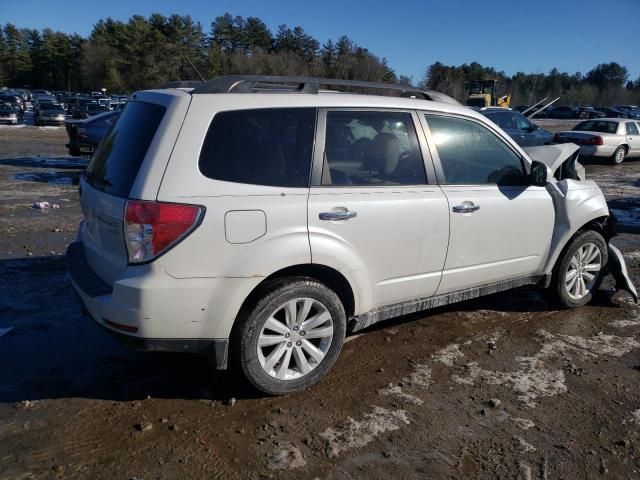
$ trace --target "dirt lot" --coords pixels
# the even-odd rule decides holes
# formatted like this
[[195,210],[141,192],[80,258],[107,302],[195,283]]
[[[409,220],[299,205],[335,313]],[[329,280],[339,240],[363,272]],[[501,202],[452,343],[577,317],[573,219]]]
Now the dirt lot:
[[[0,129],[0,330],[13,328],[0,338],[0,479],[229,479],[238,478],[331,479],[514,478],[529,479],[640,478],[640,309],[624,294],[614,294],[608,281],[593,305],[570,311],[554,311],[533,288],[524,288],[395,321],[350,338],[328,378],[306,392],[281,398],[261,397],[239,384],[231,373],[214,374],[203,359],[191,356],[135,353],[122,347],[81,314],[66,277],[63,251],[75,235],[80,213],[76,185],[83,161],[64,157],[65,129],[25,127]],[[587,174],[598,181],[621,220],[622,234],[613,242],[623,250],[636,285],[640,283],[640,161],[629,161],[618,167],[587,162]],[[40,211],[31,207],[38,200],[60,206]]]

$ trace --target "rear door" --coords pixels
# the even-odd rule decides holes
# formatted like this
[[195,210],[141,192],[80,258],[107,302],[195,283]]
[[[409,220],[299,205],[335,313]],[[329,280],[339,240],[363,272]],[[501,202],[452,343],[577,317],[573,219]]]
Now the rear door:
[[426,172],[417,134],[417,114],[408,111],[328,109],[320,111],[312,180],[308,204],[309,236],[313,262],[350,270],[350,275],[366,279],[371,297],[367,299],[367,292],[358,292],[364,306],[371,307],[393,304],[434,294],[440,281],[448,241],[449,219],[446,197],[435,183],[431,160],[427,159]]
[[450,234],[448,253],[438,293],[445,293],[540,273],[548,252],[553,232],[555,215],[551,198],[545,188],[528,185],[527,167],[519,154],[495,132],[474,119],[436,114],[424,114],[423,119],[440,184],[449,202]]

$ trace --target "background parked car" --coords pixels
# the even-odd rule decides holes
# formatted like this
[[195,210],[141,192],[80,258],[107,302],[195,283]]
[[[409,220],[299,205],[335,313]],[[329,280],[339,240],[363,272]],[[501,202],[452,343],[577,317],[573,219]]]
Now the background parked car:
[[605,113],[606,114],[606,118],[628,118],[628,116],[626,112],[625,111],[610,107],[596,107],[598,111],[599,110]]
[[61,104],[46,103],[48,104],[41,104],[35,116],[35,125],[39,126],[44,125],[63,125],[66,119],[66,113]]
[[10,102],[0,100],[0,123],[6,123],[16,125],[19,121],[18,109]]
[[577,119],[581,118],[580,115],[580,110],[576,107],[560,106],[562,107],[556,107],[551,110],[547,112],[547,118],[558,119]]
[[553,133],[541,128],[533,123],[519,112],[514,110],[499,109],[501,110],[481,110],[481,113],[491,120],[501,128],[521,146],[538,146],[552,143],[553,137]]
[[558,132],[554,137],[555,143],[574,143],[580,145],[580,156],[609,157],[614,164],[621,164],[626,157],[640,157],[640,123],[629,119],[607,118],[588,120],[579,123],[570,131]]
[[121,112],[119,111],[112,111],[93,116],[83,120],[66,120],[65,125],[69,139],[69,143],[65,146],[69,149],[69,154],[74,156],[87,155],[91,155],[95,150],[102,139],[109,129],[117,120]]
[[604,118],[607,116],[606,113],[593,107],[577,107],[579,111],[579,116],[584,119],[599,118]]

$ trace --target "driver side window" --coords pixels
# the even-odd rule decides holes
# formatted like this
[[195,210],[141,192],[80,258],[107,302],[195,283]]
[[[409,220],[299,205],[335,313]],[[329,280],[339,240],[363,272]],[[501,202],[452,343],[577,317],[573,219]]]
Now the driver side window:
[[425,116],[438,154],[444,175],[441,183],[463,185],[472,185],[493,184],[505,186],[526,185],[527,181],[521,158],[503,141],[489,130],[476,122],[460,118],[425,114]]

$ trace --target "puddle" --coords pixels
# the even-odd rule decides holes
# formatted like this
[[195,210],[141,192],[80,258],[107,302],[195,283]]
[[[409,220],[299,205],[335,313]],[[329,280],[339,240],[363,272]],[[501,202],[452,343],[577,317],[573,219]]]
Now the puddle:
[[14,180],[35,182],[59,185],[79,185],[81,174],[80,172],[29,172],[27,173],[20,173],[13,176]]
[[88,160],[84,160],[76,157],[21,157],[17,158],[8,158],[0,159],[0,165],[7,165],[23,167],[40,168],[73,169],[82,169],[86,168],[88,164]]

